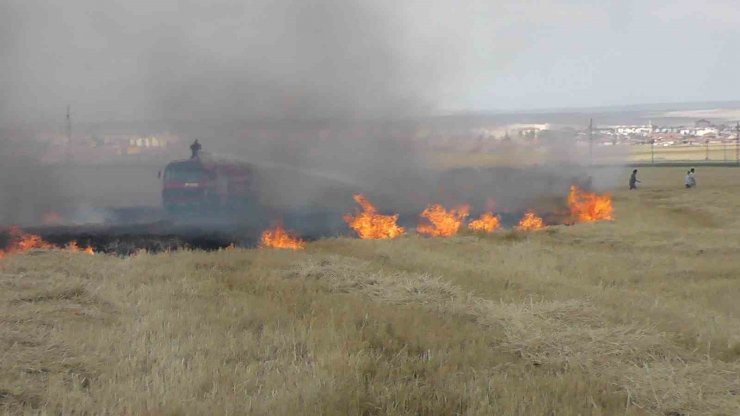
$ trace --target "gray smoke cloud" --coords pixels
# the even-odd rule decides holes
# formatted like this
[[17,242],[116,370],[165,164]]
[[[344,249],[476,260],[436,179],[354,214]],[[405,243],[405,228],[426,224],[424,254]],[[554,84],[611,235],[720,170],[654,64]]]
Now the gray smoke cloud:
[[[32,155],[18,160],[21,150],[11,129],[17,125],[37,125],[61,131],[66,104],[71,104],[76,122],[137,121],[163,121],[185,138],[203,137],[208,150],[232,153],[237,145],[241,156],[255,162],[290,163],[302,169],[299,179],[309,170],[319,176],[311,183],[267,175],[266,196],[274,201],[292,193],[291,202],[310,200],[327,191],[313,185],[327,178],[321,174],[341,175],[349,165],[367,175],[370,164],[390,166],[401,162],[400,157],[384,150],[383,137],[362,144],[343,141],[329,147],[304,134],[299,147],[323,154],[319,159],[289,150],[288,131],[295,128],[287,120],[325,120],[328,125],[349,120],[397,118],[424,111],[430,106],[435,71],[421,66],[405,52],[404,27],[389,4],[347,0],[214,1],[206,3],[180,0],[103,2],[79,0],[61,3],[9,0],[2,3],[0,17],[1,87],[0,118],[3,127],[2,176],[11,180],[31,177],[35,179],[6,184],[3,203],[5,213],[18,211],[17,203],[33,207],[52,205],[36,196],[62,192],[57,181],[44,175]],[[117,183],[91,184],[89,176],[78,182],[79,173],[64,166],[62,182],[68,194],[85,203],[112,200],[101,196],[99,190],[120,189]],[[255,143],[240,134],[242,123],[278,121],[270,143]],[[157,192],[143,192],[117,198],[134,204],[159,202],[139,197]],[[94,176],[116,182],[116,178],[102,172]],[[139,186],[158,187],[154,179]],[[39,212],[25,210],[31,218],[39,218]],[[3,221],[17,221],[18,217],[5,215]],[[409,156],[402,163],[413,162]]]
[[16,77],[14,67],[17,62],[15,58],[16,36],[13,24],[14,16],[11,9],[8,4],[0,3],[0,53],[4,57],[0,62],[0,91],[0,120],[3,120],[3,116],[7,110],[11,97],[11,88]]
[[[54,169],[39,163],[37,156],[40,149],[35,145],[32,135],[24,129],[14,126],[0,124],[0,224],[22,224],[36,221],[52,209],[64,206],[67,200],[57,185]],[[13,105],[13,101],[19,80],[19,66],[16,58],[19,46],[17,14],[9,4],[0,3],[0,78],[0,121]]]
[[[477,16],[477,7],[456,8],[456,2],[409,2],[345,0],[215,0],[207,2],[182,0],[126,1],[71,0],[64,2],[5,0],[0,6],[0,70],[0,127],[22,123],[61,127],[66,104],[72,105],[76,122],[162,122],[185,139],[201,138],[206,150],[242,158],[257,165],[261,199],[266,205],[302,209],[329,207],[343,213],[353,208],[352,192],[364,192],[389,209],[414,211],[429,202],[452,203],[478,201],[480,206],[490,196],[500,199],[515,198],[517,207],[548,190],[546,177],[560,174],[558,170],[536,173],[509,170],[495,175],[489,172],[444,177],[430,168],[409,138],[416,132],[414,117],[431,115],[447,102],[451,90],[476,87],[477,78],[471,71],[471,58],[485,50],[465,36],[469,23],[478,37],[488,25]],[[19,212],[18,204],[34,207],[28,215],[37,218],[48,205],[65,204],[64,194],[86,206],[113,200],[120,205],[156,205],[160,183],[155,179],[156,166],[145,167],[147,180],[123,173],[86,175],[81,182],[74,175],[46,173],[31,156],[19,163],[17,142],[5,133],[2,145],[2,164],[0,175],[10,177],[19,170],[34,180],[6,184],[2,202],[2,213]],[[92,177],[105,183],[81,186]],[[3,222],[18,220],[5,214]],[[100,192],[119,193],[102,197]]]
[[217,0],[205,2],[178,0],[101,2],[92,0],[75,0],[62,3],[6,0],[6,15],[13,15],[9,29],[18,52],[12,55],[23,70],[13,81],[24,85],[15,95],[15,117],[28,110],[43,118],[57,114],[70,103],[84,120],[225,120],[338,118],[398,116],[429,108],[439,82],[441,63],[424,59],[424,50],[433,51],[438,45],[409,44],[411,36],[405,26],[408,17],[389,1],[369,2],[357,0],[250,0]]

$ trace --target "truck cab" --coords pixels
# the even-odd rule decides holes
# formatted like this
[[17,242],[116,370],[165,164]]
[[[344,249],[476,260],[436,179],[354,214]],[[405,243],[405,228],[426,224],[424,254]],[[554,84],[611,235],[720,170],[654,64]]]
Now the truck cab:
[[205,169],[198,159],[190,159],[192,160],[177,161],[169,163],[164,170],[163,181],[162,199],[164,207],[168,212],[172,213],[183,210],[187,211],[194,210],[199,210],[203,208],[206,197],[211,187],[212,173]]
[[196,158],[187,160],[173,161],[165,167],[163,177],[162,200],[164,208],[170,213],[181,213],[196,212],[205,213],[239,209],[255,202],[254,177],[251,167],[244,162],[204,160]]

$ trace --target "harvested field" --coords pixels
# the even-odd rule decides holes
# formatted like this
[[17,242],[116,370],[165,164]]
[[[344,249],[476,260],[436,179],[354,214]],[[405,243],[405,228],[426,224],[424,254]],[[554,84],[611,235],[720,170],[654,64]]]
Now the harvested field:
[[740,415],[740,168],[698,169],[698,189],[682,189],[684,168],[640,169],[641,190],[614,192],[615,221],[551,227],[537,232],[498,231],[486,236],[468,233],[449,238],[426,238],[410,235],[380,242],[339,237],[308,243],[305,250],[233,249],[210,252],[188,251],[120,257],[34,250],[0,259],[0,410],[10,414],[164,414],[485,415]]

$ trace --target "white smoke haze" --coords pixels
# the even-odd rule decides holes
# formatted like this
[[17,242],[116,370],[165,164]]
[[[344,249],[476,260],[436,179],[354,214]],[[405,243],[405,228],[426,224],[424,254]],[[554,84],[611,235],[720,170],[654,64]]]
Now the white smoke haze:
[[[505,65],[522,44],[505,38],[510,28],[500,19],[485,16],[530,14],[537,4],[505,2],[500,10],[490,2],[318,0],[111,1],[75,0],[60,2],[5,0],[0,5],[0,130],[3,161],[0,173],[16,182],[3,183],[2,222],[20,221],[17,212],[28,212],[27,222],[52,206],[78,205],[71,212],[94,212],[97,219],[104,205],[154,205],[159,192],[155,166],[145,173],[151,181],[126,182],[127,174],[101,171],[93,176],[107,182],[96,186],[68,175],[60,179],[38,167],[32,159],[17,159],[17,144],[10,144],[8,129],[19,124],[62,124],[65,107],[71,105],[77,122],[160,121],[185,138],[200,138],[206,150],[243,158],[258,167],[261,200],[268,206],[346,211],[353,207],[352,192],[366,192],[380,206],[411,211],[431,202],[458,203],[477,201],[480,209],[491,196],[508,209],[520,209],[540,197],[560,192],[576,173],[558,167],[460,173],[446,177],[429,168],[423,156],[408,139],[417,128],[412,120],[459,106],[461,92],[479,89],[485,74]],[[555,6],[543,25],[574,21],[574,16]]]

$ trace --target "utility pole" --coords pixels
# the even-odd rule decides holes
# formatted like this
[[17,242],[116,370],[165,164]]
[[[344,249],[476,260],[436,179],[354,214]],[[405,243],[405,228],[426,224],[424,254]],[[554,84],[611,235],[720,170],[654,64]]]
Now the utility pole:
[[592,117],[589,121],[589,164],[593,166],[593,120]]
[[708,161],[709,159],[709,139],[705,139],[705,150],[706,148],[705,160]]

